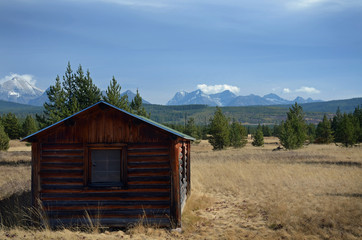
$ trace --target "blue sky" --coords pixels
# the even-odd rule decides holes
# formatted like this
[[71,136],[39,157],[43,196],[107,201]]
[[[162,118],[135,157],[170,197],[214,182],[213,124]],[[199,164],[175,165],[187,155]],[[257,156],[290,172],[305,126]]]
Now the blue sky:
[[142,97],[153,103],[164,104],[179,90],[192,91],[198,88],[210,93],[230,89],[239,95],[275,93],[287,99],[292,99],[298,96],[327,100],[362,97],[362,0],[260,0],[256,1],[234,0],[67,0],[60,1],[30,0],[0,0],[0,79],[4,80],[13,74],[25,75],[43,89],[54,83],[56,75],[63,76],[68,60],[75,71],[80,63],[85,69],[89,69],[94,82],[102,89],[106,89],[113,74],[120,83],[123,91],[128,89],[134,91],[138,88]]

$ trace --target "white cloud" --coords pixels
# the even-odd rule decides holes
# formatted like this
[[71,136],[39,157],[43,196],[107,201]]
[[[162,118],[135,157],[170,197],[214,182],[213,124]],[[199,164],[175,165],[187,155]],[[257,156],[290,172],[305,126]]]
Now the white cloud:
[[198,84],[197,87],[199,89],[203,92],[207,94],[213,94],[222,92],[226,90],[228,90],[235,94],[239,93],[240,92],[240,88],[238,87],[225,84],[221,85],[215,85],[209,86],[205,84]]
[[296,92],[302,92],[312,94],[316,94],[320,93],[320,91],[313,87],[306,87],[304,86],[296,90]]
[[315,7],[321,7],[325,8],[327,7],[337,9],[341,9],[341,8],[353,6],[360,7],[362,6],[362,2],[359,0],[347,0],[349,1],[341,0],[294,0],[286,3],[289,8],[298,10],[299,9],[307,9]]
[[292,91],[288,88],[284,88],[283,91],[283,93],[290,93]]
[[326,2],[330,2],[330,0],[295,0],[288,4],[292,7],[299,8],[307,8],[315,6],[319,4],[326,3]]
[[163,8],[167,6],[168,6],[168,2],[165,0],[102,0],[100,1],[112,3],[125,6],[134,7],[144,7],[159,8]]
[[16,77],[24,80],[33,85],[35,85],[36,81],[34,78],[34,76],[27,74],[22,74],[24,75],[14,73],[10,73],[10,75],[3,77],[5,78],[0,79],[0,83],[2,83],[12,79]]

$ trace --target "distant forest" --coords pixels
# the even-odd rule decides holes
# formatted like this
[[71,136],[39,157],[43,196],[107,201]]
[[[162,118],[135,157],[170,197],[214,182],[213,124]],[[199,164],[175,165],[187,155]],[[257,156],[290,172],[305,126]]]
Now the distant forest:
[[[196,125],[208,125],[210,119],[213,115],[215,111],[215,107],[210,107],[206,105],[191,105],[171,106],[148,104],[143,104],[145,110],[150,113],[150,118],[157,122],[165,124],[185,124],[189,118],[194,118]],[[286,113],[290,106],[282,105],[278,105],[274,106],[258,106],[236,107],[221,107],[224,114],[230,118],[240,122],[246,125],[251,125],[264,124],[271,125],[278,124],[286,118]],[[332,117],[335,113],[337,108],[339,107],[341,111],[349,113],[353,112],[356,106],[362,105],[362,98],[352,98],[354,99],[327,101],[329,102],[324,102],[301,104],[303,108],[307,122],[316,124],[323,119],[323,115],[327,114],[328,117]],[[3,101],[0,100],[0,115],[11,112],[15,114],[18,118],[23,119],[29,114],[35,117],[35,114],[41,114],[45,108],[41,107],[21,104]]]
[[[216,107],[210,107],[206,105],[191,105],[171,106],[146,104],[144,106],[147,112],[151,112],[151,119],[164,124],[185,124],[189,118],[193,118],[196,125],[208,125],[210,119],[214,114]],[[221,107],[224,114],[231,119],[233,119],[245,125],[255,125],[259,124],[274,125],[279,123],[286,118],[286,113],[289,109],[290,105],[277,105],[273,106],[254,106],[232,107]],[[325,113],[330,119],[335,113],[338,106],[342,112],[352,113],[356,107],[362,104],[362,98],[352,98],[354,99],[327,101],[329,102],[322,102],[301,104],[305,113],[306,122],[316,124],[322,120]]]

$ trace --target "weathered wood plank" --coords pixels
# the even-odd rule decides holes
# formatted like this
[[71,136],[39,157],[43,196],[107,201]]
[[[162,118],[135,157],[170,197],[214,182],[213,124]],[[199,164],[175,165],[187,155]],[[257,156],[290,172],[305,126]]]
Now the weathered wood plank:
[[57,149],[58,150],[67,150],[82,149],[82,144],[52,144],[48,144],[44,143],[46,144],[42,144],[42,150],[44,151]]
[[[89,197],[88,196],[87,201],[108,201],[106,200],[113,201],[139,201],[169,201],[171,197],[153,197],[149,196],[149,197],[144,196],[132,197],[105,197],[99,196],[97,197]],[[49,196],[51,197],[41,197],[42,201],[50,201],[48,200],[56,201],[68,201],[83,200],[86,198],[82,197],[76,197],[78,196],[69,197],[65,197],[61,196],[53,197]]]
[[91,206],[87,205],[80,205],[60,206],[53,206],[51,205],[46,207],[47,212],[48,211],[52,211],[67,210],[67,211],[72,210],[86,210],[84,209],[91,210],[118,210],[129,209],[127,210],[134,209],[154,209],[152,210],[168,209],[169,211],[169,205],[126,205],[122,206],[118,205],[95,205]]
[[[118,189],[106,188],[106,190],[103,186],[103,188],[96,189],[92,188],[82,188],[81,190],[77,189],[65,190],[54,189],[42,190],[42,193],[67,193],[65,194],[72,193],[97,193],[104,194],[106,197],[108,193],[116,194],[114,193],[130,193],[134,192],[137,193],[141,192],[145,193],[160,192],[166,192],[166,193],[170,192],[166,189],[151,188],[149,189],[143,188],[145,189],[128,189],[130,188],[124,189]],[[140,187],[142,186],[144,185],[140,185]],[[57,185],[60,186],[62,185]]]
[[113,191],[107,192],[103,191],[95,192],[89,191],[91,192],[86,192],[70,193],[66,192],[60,193],[42,193],[40,194],[44,199],[57,198],[90,198],[104,197],[105,199],[108,198],[132,198],[136,197],[141,198],[162,197],[169,197],[169,192],[157,191],[127,191],[117,192]]
[[128,174],[144,174],[149,175],[148,173],[156,174],[157,176],[157,173],[161,173],[169,174],[170,171],[168,167],[164,168],[128,168]]
[[45,177],[40,180],[43,182],[55,182],[63,184],[66,182],[72,183],[77,182],[81,182],[83,181],[82,176],[78,177],[64,177],[60,175],[61,176],[55,176]]
[[[98,219],[100,218],[88,219],[71,219],[73,218],[67,219],[49,219],[49,221],[50,225],[54,227],[54,226],[85,225],[89,225],[91,220],[93,225],[99,224],[103,226],[125,227],[138,223],[141,221],[139,217],[135,218],[120,218],[116,217],[114,218],[106,218]],[[160,227],[167,227],[171,226],[171,224],[169,218],[165,217],[165,218],[152,219],[147,219],[147,224],[151,224]]]
[[46,200],[42,202],[44,206],[44,207],[59,206],[85,206],[89,207],[92,206],[96,207],[101,206],[116,206],[114,205],[121,207],[130,207],[135,206],[133,207],[152,206],[162,206],[166,205],[169,206],[170,201],[166,200],[136,200],[130,201],[126,200],[122,201],[104,200],[99,200],[101,201],[88,199],[87,200],[81,199],[83,200],[59,200],[55,201],[51,200]]
[[132,216],[136,217],[141,215],[141,216],[145,214],[150,217],[157,217],[171,214],[169,209],[90,209],[74,210],[70,210],[54,211],[46,209],[46,213],[48,217],[52,218],[53,217],[64,217],[62,216],[69,217],[69,216],[76,217],[81,217],[85,216],[85,213],[89,214],[90,216],[94,215],[98,216],[102,218],[109,216],[128,217],[132,217]]
[[131,182],[136,181],[136,182],[139,181],[168,181],[170,180],[170,176],[168,175],[163,176],[157,175],[155,176],[128,176],[128,184],[131,184]]

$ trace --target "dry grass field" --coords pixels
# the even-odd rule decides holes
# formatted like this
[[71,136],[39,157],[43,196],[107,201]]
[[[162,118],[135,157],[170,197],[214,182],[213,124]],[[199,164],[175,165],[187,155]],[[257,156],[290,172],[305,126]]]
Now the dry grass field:
[[[266,138],[264,147],[253,147],[250,143],[242,149],[230,149],[222,151],[212,151],[210,145],[205,141],[192,146],[192,186],[192,194],[183,213],[183,233],[140,224],[124,231],[110,231],[91,226],[83,232],[76,229],[52,231],[47,229],[35,229],[22,226],[20,218],[25,218],[29,213],[27,209],[19,212],[23,215],[9,225],[4,223],[14,209],[11,205],[15,198],[14,194],[30,190],[30,155],[28,147],[14,143],[13,147],[21,149],[13,152],[0,152],[0,207],[4,208],[8,206],[9,215],[1,216],[0,239],[163,239],[362,239],[362,147],[344,148],[334,145],[308,145],[302,149],[291,151],[271,151],[278,146],[276,138]],[[17,201],[24,205],[26,194]]]

